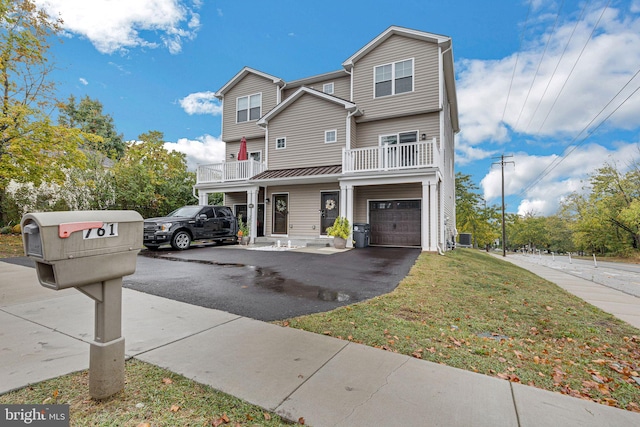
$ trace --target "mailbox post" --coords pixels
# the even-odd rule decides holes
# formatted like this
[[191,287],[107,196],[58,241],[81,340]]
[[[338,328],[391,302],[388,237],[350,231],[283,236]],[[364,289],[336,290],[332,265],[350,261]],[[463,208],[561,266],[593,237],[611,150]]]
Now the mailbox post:
[[74,287],[95,301],[95,333],[94,342],[90,344],[89,391],[92,398],[102,399],[124,390],[124,373],[125,343],[121,333],[122,305],[122,277],[135,272],[137,254],[142,246],[143,232],[143,220],[139,213],[132,211],[70,211],[59,212],[29,213],[23,216],[21,223],[25,254],[35,261],[38,279],[42,286],[56,290]]

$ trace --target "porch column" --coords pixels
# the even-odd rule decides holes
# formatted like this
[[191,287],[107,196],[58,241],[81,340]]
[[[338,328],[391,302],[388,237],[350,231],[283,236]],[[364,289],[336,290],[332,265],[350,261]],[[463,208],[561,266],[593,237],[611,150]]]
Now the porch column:
[[422,181],[422,195],[421,218],[421,245],[422,251],[429,251],[429,211],[430,207],[429,190],[429,185],[430,185],[428,181]]
[[208,205],[208,193],[207,193],[200,190],[198,192],[198,197],[199,205]]
[[429,248],[428,250],[433,252],[437,251],[438,230],[438,226],[437,222],[438,214],[437,189],[437,183],[430,182],[429,187]]
[[259,187],[250,187],[247,191],[247,217],[248,224],[250,231],[250,243],[254,243],[255,239],[257,235],[257,213],[258,203],[257,198],[259,190]]
[[349,184],[340,183],[340,216],[347,218],[351,227],[351,234],[347,241],[347,247],[353,248],[353,240],[352,236],[353,224],[354,211],[353,206],[354,201],[353,198],[353,185]]

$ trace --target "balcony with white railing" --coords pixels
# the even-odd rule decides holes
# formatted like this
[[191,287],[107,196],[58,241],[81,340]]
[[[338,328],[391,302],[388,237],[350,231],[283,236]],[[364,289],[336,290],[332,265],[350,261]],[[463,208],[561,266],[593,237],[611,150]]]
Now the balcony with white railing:
[[233,181],[241,181],[246,180],[262,172],[266,169],[265,164],[249,158],[248,160],[229,162],[223,162],[211,164],[198,165],[197,172],[197,183],[217,183]]
[[424,141],[412,143],[405,143],[353,149],[349,150],[343,149],[343,173],[357,172],[378,171],[399,170],[432,167],[436,166],[435,152],[437,151],[435,139],[431,141]]

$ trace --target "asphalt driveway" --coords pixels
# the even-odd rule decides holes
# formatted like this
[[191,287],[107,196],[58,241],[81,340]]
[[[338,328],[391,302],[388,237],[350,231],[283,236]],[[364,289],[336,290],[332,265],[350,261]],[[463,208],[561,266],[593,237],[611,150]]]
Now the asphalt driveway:
[[156,252],[142,251],[138,257],[136,273],[123,279],[124,287],[204,307],[213,308],[264,321],[280,320],[300,315],[327,311],[392,291],[408,273],[420,253],[420,249],[368,247],[328,255],[324,254],[289,251],[276,252],[248,250],[238,246],[212,246],[193,249],[181,252],[162,250]]

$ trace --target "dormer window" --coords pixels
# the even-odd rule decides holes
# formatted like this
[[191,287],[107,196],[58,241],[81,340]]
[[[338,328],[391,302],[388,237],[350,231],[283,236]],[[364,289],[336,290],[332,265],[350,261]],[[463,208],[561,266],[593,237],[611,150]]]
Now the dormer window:
[[245,122],[249,121],[258,120],[261,116],[261,93],[237,98],[237,123]]
[[401,61],[374,67],[374,81],[375,85],[374,94],[375,98],[409,92],[413,92],[413,59]]

